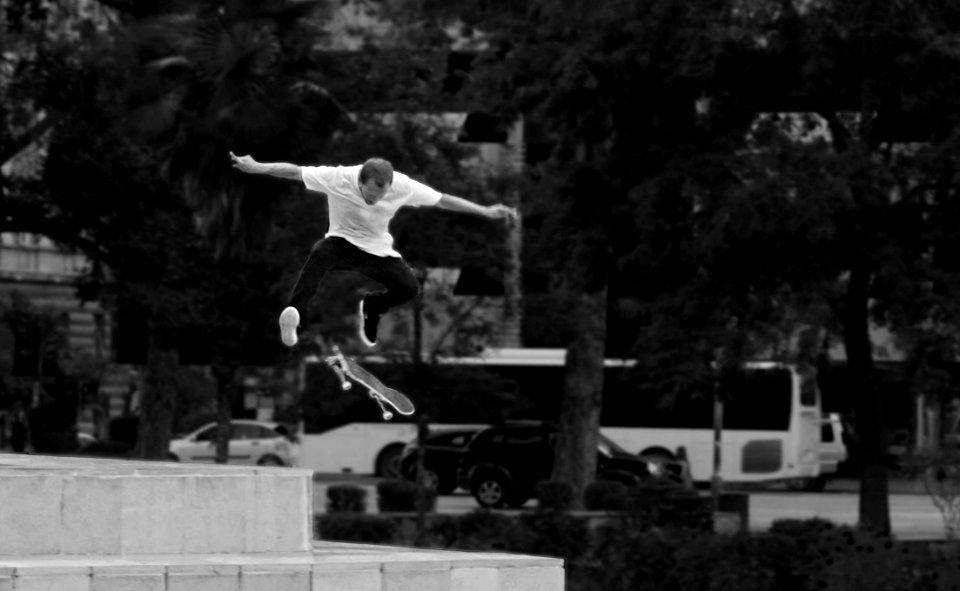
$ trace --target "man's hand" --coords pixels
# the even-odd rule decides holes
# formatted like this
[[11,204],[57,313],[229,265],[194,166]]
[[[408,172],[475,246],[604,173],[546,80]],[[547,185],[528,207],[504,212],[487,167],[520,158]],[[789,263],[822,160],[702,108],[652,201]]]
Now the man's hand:
[[501,204],[496,204],[487,207],[487,216],[493,219],[506,219],[512,221],[517,219],[518,214],[516,208]]
[[236,156],[231,150],[229,154],[233,167],[234,168],[242,172],[252,174],[259,172],[258,164],[250,155]]

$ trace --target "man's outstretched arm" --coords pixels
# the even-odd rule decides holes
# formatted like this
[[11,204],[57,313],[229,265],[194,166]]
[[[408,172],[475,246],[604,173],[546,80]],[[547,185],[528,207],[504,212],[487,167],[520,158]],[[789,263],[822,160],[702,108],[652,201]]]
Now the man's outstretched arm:
[[438,208],[456,212],[471,214],[492,219],[516,219],[517,215],[516,208],[501,204],[497,204],[486,206],[480,205],[459,197],[447,194],[442,194],[440,201],[436,205]]
[[301,170],[299,165],[287,163],[262,163],[255,161],[250,155],[237,156],[231,151],[229,154],[233,167],[238,170],[245,173],[271,176],[288,180],[301,181]]

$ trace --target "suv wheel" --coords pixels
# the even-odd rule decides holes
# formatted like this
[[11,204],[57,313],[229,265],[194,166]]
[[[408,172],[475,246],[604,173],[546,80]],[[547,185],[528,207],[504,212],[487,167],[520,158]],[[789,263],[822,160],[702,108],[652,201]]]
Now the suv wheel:
[[507,495],[508,491],[507,478],[502,475],[489,473],[475,478],[472,488],[472,493],[480,506],[486,508],[499,508],[504,506],[507,502]]

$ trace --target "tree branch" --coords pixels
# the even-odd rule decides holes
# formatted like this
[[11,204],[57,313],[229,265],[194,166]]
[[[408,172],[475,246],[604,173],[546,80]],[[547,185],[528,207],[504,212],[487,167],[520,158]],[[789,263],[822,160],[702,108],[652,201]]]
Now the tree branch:
[[33,126],[33,127],[20,137],[15,139],[12,146],[5,151],[0,153],[0,166],[5,166],[15,157],[30,145],[38,140],[58,123],[60,119],[60,115],[47,115],[44,119]]

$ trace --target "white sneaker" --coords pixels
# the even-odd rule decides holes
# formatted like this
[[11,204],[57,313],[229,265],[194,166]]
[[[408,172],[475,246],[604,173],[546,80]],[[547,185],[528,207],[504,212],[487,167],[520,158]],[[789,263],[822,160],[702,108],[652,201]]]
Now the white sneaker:
[[300,319],[300,315],[296,308],[288,306],[282,312],[279,318],[279,322],[281,333],[281,339],[284,344],[291,347],[297,344],[298,338],[296,329],[299,325]]
[[378,327],[381,316],[367,316],[364,311],[364,301],[362,298],[359,303],[358,314],[358,334],[361,340],[368,348],[372,348],[376,346],[378,338]]

